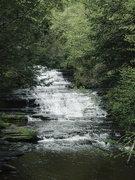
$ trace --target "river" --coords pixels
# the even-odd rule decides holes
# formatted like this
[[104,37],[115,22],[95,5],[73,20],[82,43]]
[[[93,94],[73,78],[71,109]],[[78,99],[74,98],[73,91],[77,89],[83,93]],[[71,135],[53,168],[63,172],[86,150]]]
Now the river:
[[[29,121],[28,126],[37,131],[40,139],[37,144],[33,145],[34,147],[32,151],[23,156],[9,163],[17,168],[17,175],[11,177],[7,175],[6,179],[31,180],[135,180],[135,168],[133,164],[127,165],[124,158],[113,159],[104,154],[110,154],[114,149],[107,141],[112,135],[117,137],[120,134],[112,128],[112,121],[107,116],[107,112],[100,106],[101,100],[96,91],[90,91],[85,92],[68,88],[70,87],[70,83],[59,70],[47,70],[49,69],[39,67],[37,77],[38,85],[33,88],[25,90],[19,90],[14,93],[21,98],[27,98],[28,104],[26,108],[25,108],[27,112],[33,112],[28,114]],[[33,108],[30,104],[34,100]]]

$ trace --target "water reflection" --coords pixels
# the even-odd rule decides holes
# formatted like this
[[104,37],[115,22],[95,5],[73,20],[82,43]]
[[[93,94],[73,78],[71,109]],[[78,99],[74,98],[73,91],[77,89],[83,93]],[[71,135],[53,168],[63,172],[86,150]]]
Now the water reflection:
[[120,159],[115,159],[109,158],[93,151],[91,150],[86,149],[82,151],[73,150],[61,151],[52,151],[32,152],[16,160],[11,162],[12,164],[13,165],[17,167],[18,171],[18,179],[21,180],[76,180],[134,180],[135,174],[135,167],[132,167],[128,165]]

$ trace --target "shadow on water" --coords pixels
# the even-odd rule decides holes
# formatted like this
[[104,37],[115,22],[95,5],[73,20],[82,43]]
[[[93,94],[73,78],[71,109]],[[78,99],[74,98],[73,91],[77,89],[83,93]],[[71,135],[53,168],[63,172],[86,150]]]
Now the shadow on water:
[[6,177],[6,179],[15,180],[13,179],[24,180],[134,180],[135,174],[135,167],[130,166],[128,165],[120,159],[115,159],[106,157],[101,154],[94,152],[85,149],[85,151],[80,150],[80,151],[76,150],[76,151],[69,150],[65,151],[49,151],[31,152],[9,163],[17,168],[17,173],[15,177],[8,174],[3,177]]

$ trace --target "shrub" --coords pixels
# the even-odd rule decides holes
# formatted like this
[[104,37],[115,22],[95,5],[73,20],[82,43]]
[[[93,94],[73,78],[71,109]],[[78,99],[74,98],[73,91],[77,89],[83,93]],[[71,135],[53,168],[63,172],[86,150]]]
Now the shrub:
[[135,121],[135,69],[130,67],[126,67],[128,68],[123,68],[120,72],[121,78],[118,84],[118,85],[111,89],[109,91],[106,96],[106,97],[108,100],[108,106],[110,110],[111,113],[120,127],[130,130],[134,129]]

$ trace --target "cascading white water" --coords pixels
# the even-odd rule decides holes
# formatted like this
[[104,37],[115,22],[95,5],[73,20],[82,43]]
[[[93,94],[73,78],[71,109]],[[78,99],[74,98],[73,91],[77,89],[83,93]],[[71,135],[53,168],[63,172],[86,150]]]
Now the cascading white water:
[[[106,116],[106,112],[99,106],[100,100],[96,92],[82,93],[68,88],[70,83],[63,78],[62,73],[57,70],[48,70],[42,67],[39,71],[39,75],[37,77],[38,85],[34,89],[32,93],[35,99],[35,101],[38,106],[35,110],[36,114],[29,116],[29,121],[34,123],[34,127],[38,130],[39,136],[43,139],[39,142],[46,147],[67,146],[69,147],[74,145],[75,146],[88,145],[105,146],[105,140],[108,136],[108,129],[106,123],[107,123]],[[100,125],[104,126],[100,129]]]

